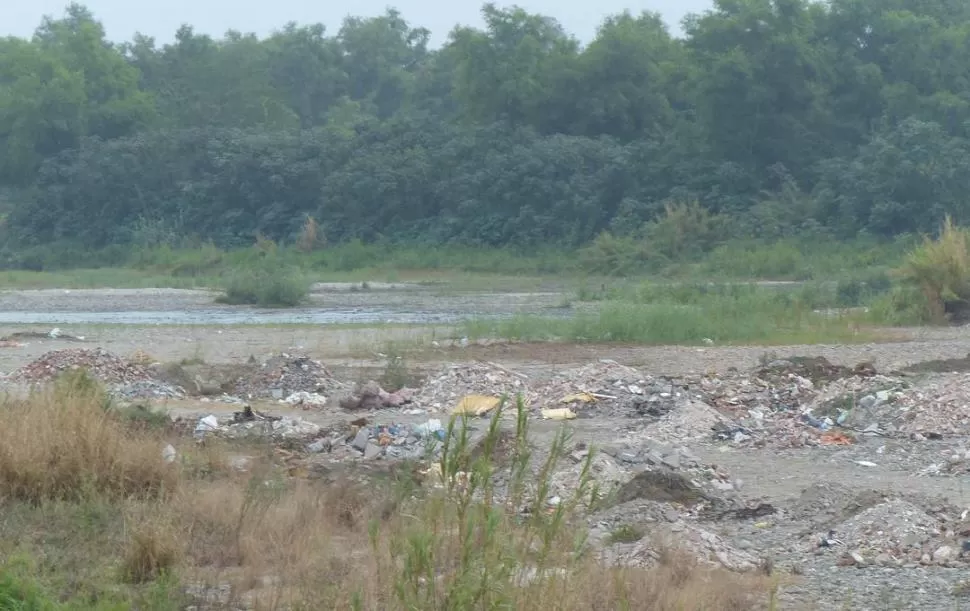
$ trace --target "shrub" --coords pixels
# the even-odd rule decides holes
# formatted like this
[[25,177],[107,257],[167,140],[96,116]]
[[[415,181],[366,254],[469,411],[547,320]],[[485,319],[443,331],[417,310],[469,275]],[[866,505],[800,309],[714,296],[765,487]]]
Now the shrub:
[[216,300],[220,303],[231,305],[256,305],[264,307],[295,307],[304,302],[309,294],[309,283],[301,273],[291,269],[281,268],[273,269],[268,264],[255,267],[238,269],[231,273],[225,286],[224,293]]
[[929,313],[929,319],[936,323],[965,320],[970,314],[970,243],[970,230],[956,226],[948,216],[944,222],[939,236],[935,239],[926,237],[921,245],[910,252],[901,268],[896,272],[904,284],[918,287],[923,294]]

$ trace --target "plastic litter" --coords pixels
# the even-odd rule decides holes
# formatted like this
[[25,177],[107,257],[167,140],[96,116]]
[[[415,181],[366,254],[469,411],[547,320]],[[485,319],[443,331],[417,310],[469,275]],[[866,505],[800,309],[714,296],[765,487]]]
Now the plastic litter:
[[219,429],[219,423],[217,417],[213,415],[208,415],[200,419],[194,431],[194,437],[199,440],[203,439],[205,437],[206,433],[215,431]]
[[431,436],[435,436],[440,439],[444,439],[444,429],[442,423],[439,419],[429,419],[427,422],[416,425],[413,428],[414,435],[420,438]]
[[455,415],[466,415],[483,416],[498,407],[501,401],[499,397],[480,395],[467,395],[460,400],[452,412]]
[[554,409],[545,409],[541,410],[542,417],[546,419],[557,420],[567,420],[574,419],[578,416],[571,409],[567,408],[556,408]]
[[579,392],[577,393],[569,394],[563,397],[558,401],[562,404],[579,403],[588,404],[595,403],[597,398],[588,392]]
[[162,452],[163,459],[167,463],[172,463],[175,461],[177,453],[174,447],[170,444],[165,446]]

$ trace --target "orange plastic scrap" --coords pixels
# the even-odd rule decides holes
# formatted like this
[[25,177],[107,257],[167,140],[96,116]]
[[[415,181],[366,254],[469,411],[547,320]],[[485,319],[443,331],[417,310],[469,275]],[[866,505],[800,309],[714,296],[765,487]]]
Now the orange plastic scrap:
[[850,445],[855,442],[852,437],[840,432],[828,432],[820,435],[820,443],[823,445]]

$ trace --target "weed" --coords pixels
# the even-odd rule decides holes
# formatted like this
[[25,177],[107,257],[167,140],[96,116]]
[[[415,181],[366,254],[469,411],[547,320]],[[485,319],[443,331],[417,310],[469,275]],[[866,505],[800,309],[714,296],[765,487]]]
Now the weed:
[[398,350],[393,345],[389,345],[384,351],[385,364],[384,369],[378,381],[383,389],[389,392],[393,392],[409,386],[416,386],[419,381],[418,377],[412,373],[409,367],[404,353]]
[[609,539],[610,543],[632,543],[638,541],[644,537],[645,533],[642,529],[632,525],[625,524],[617,527],[617,528],[610,532]]

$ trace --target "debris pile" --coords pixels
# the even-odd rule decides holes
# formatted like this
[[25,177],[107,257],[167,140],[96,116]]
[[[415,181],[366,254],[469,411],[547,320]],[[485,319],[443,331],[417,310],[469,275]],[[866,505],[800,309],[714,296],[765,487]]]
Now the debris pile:
[[384,408],[393,408],[400,407],[412,401],[415,389],[403,388],[392,393],[386,392],[376,381],[369,381],[355,388],[353,393],[343,398],[339,402],[341,408],[349,410],[372,410]]
[[414,395],[412,399],[417,406],[429,411],[451,411],[462,398],[471,395],[500,397],[505,395],[513,402],[518,394],[522,394],[528,405],[534,397],[529,388],[529,377],[491,362],[478,362],[473,364],[452,365],[437,374],[429,377],[423,386]]
[[661,418],[689,399],[689,391],[684,384],[665,378],[652,378],[630,367],[624,366],[611,360],[602,360],[562,372],[536,390],[540,407],[549,409],[566,408],[584,415]]
[[661,524],[654,528],[651,536],[632,543],[616,544],[606,548],[600,554],[601,560],[608,565],[647,568],[655,566],[674,549],[691,556],[702,565],[722,567],[735,572],[745,572],[754,570],[762,564],[755,556],[732,546],[721,537],[716,534],[684,521],[678,521],[671,524]]
[[186,394],[183,388],[176,386],[153,380],[142,380],[127,384],[114,385],[108,390],[114,395],[122,399],[133,400],[156,399],[177,399],[184,398]]
[[152,376],[145,367],[128,361],[101,348],[93,349],[69,349],[47,352],[37,359],[12,373],[9,378],[17,382],[37,383],[50,381],[66,371],[85,369],[92,377],[106,384],[131,384],[153,380]]
[[343,384],[335,379],[330,372],[321,362],[305,356],[294,356],[284,353],[270,358],[254,372],[239,379],[234,385],[235,394],[249,399],[262,398],[284,399],[300,392],[320,394],[326,396],[344,388]]
[[195,438],[202,440],[209,434],[219,435],[234,439],[243,438],[252,438],[286,440],[310,440],[321,435],[321,427],[311,422],[299,419],[272,416],[261,413],[246,406],[242,411],[234,413],[231,419],[221,421],[214,415],[209,415],[199,419],[194,430]]
[[960,555],[960,545],[947,539],[954,534],[940,517],[931,515],[918,506],[904,499],[890,499],[861,511],[842,522],[826,533],[815,533],[808,542],[820,548],[832,548],[841,553],[839,563],[845,565],[865,565],[870,564],[889,565],[918,562],[924,564],[947,564],[958,559]]

